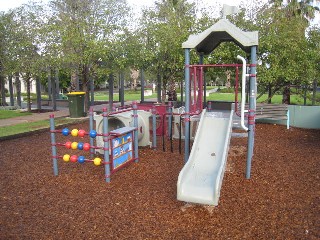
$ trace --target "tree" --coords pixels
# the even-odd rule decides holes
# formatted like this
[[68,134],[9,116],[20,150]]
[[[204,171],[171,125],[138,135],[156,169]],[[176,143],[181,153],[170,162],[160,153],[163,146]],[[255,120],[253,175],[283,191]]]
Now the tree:
[[89,87],[90,76],[93,74],[93,69],[97,68],[99,64],[99,58],[106,62],[108,52],[113,50],[107,47],[114,40],[114,36],[124,28],[127,22],[126,15],[129,9],[125,0],[52,0],[51,7],[54,12],[51,28],[58,33],[59,39],[53,46],[59,50],[59,58],[57,61],[61,65],[67,66],[71,69],[73,74],[79,72],[81,77],[82,85],[83,89],[86,93],[86,109],[88,109]]
[[193,30],[192,29],[196,18],[193,5],[186,2],[186,0],[164,0],[155,2],[155,8],[145,10],[141,21],[141,27],[138,32],[138,36],[140,36],[141,47],[139,66],[141,68],[148,66],[148,69],[161,74],[163,86],[162,100],[164,101],[168,85],[174,86],[174,83],[182,79],[184,63],[184,56],[181,47],[181,43],[185,41]]
[[[308,31],[307,38],[308,42],[308,46],[307,46],[309,50],[308,53],[308,57],[310,60],[310,65],[308,65],[308,69],[306,69],[306,72],[308,72],[310,76],[310,80],[312,80],[313,84],[313,88],[312,105],[314,105],[316,100],[316,90],[320,83],[320,79],[319,75],[320,71],[320,53],[319,55],[320,49],[320,26],[314,26]],[[320,100],[319,98],[318,101]]]
[[314,15],[315,8],[309,6],[309,1],[288,1],[287,5],[283,4],[282,1],[272,1],[273,4],[264,6],[260,11],[259,17],[257,20],[261,28],[259,32],[260,36],[259,53],[260,51],[260,60],[263,64],[258,67],[259,77],[259,81],[271,89],[269,98],[278,90],[283,89],[283,102],[290,104],[290,84],[307,84],[309,81],[309,76],[304,70],[306,66],[310,66],[310,60],[308,57],[307,41],[305,35],[306,30],[309,25],[309,21]]
[[11,75],[20,73],[27,86],[27,105],[28,111],[31,111],[30,90],[31,82],[38,75],[39,57],[38,51],[40,43],[39,30],[42,26],[42,22],[40,18],[38,18],[40,11],[41,13],[42,6],[31,2],[29,5],[22,5],[21,7],[11,10],[6,14],[5,23],[5,45],[3,63],[3,67],[4,71],[7,75]]

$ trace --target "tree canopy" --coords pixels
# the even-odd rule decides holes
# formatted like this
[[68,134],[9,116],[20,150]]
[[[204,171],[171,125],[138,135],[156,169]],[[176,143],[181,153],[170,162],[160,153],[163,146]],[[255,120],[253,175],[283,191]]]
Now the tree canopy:
[[[167,90],[183,80],[184,56],[181,45],[192,34],[201,32],[215,23],[218,19],[204,9],[199,9],[194,1],[180,0],[155,0],[153,7],[143,9],[141,16],[135,17],[126,0],[52,0],[47,4],[40,4],[31,2],[18,8],[0,14],[0,32],[1,82],[5,81],[5,77],[19,73],[27,83],[37,76],[43,76],[47,74],[49,69],[59,69],[64,73],[68,75],[71,82],[78,76],[81,81],[83,90],[88,92],[90,80],[94,77],[97,81],[112,73],[127,71],[131,69],[143,69],[151,76],[161,75],[163,94],[163,101]],[[311,24],[313,18],[319,13],[319,9],[311,5],[311,1],[286,1],[274,0],[267,3],[263,1],[256,1],[246,5],[238,14],[227,18],[242,30],[259,31],[258,59],[260,64],[258,68],[259,90],[272,88],[273,92],[286,88],[292,84],[303,85],[319,82],[319,33],[320,29],[319,25]],[[243,55],[243,51],[230,42],[222,45],[204,61],[209,63],[231,63],[235,61],[237,53]],[[44,83],[49,78],[43,78]]]

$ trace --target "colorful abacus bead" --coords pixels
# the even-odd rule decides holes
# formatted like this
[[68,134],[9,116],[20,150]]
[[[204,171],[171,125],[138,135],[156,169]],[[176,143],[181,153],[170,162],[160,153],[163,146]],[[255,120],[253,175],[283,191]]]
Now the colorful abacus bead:
[[83,156],[79,156],[78,159],[79,164],[80,163],[84,163],[85,161],[85,157]]
[[88,143],[84,143],[83,146],[83,150],[88,151],[90,150],[90,144]]
[[94,165],[98,166],[101,165],[102,160],[100,159],[102,158],[97,158],[99,157],[95,158],[94,159],[93,161]]
[[76,150],[78,147],[78,143],[76,142],[72,142],[71,147],[71,149]]
[[69,141],[65,143],[65,147],[68,149],[70,149],[71,148],[71,144],[73,144]]
[[61,131],[64,136],[68,136],[70,132],[68,128],[65,128]]
[[84,144],[81,142],[79,142],[77,146],[77,147],[79,150],[83,150],[83,148]]
[[73,155],[70,157],[70,161],[74,163],[77,162],[78,157],[75,155]]
[[70,160],[70,155],[69,154],[65,154],[64,156],[63,154],[63,159],[65,162],[69,162]]
[[97,136],[97,132],[95,130],[91,130],[89,134],[91,138],[95,138]]
[[77,129],[73,129],[71,132],[71,135],[74,137],[78,136],[78,130]]
[[85,136],[86,132],[85,130],[81,129],[78,131],[78,136],[82,138]]

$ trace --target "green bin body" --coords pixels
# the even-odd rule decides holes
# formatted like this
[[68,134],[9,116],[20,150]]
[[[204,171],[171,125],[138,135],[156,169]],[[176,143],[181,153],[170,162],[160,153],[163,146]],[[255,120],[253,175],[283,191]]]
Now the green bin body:
[[85,96],[85,92],[72,92],[68,94],[67,94],[69,102],[69,107],[70,117],[73,118],[85,117],[84,104]]

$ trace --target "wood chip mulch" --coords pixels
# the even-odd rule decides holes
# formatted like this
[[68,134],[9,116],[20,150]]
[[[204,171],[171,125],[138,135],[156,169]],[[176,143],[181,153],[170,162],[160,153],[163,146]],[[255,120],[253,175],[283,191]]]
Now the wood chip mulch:
[[[255,148],[250,181],[245,178],[246,154],[247,138],[232,138],[226,171],[224,178],[218,207],[204,206],[185,203],[176,200],[176,187],[178,175],[183,165],[183,156],[178,153],[178,142],[174,140],[174,153],[170,152],[169,142],[166,141],[166,152],[162,152],[161,139],[159,149],[140,148],[139,152],[140,162],[131,164],[113,175],[110,183],[105,183],[103,166],[98,167],[90,163],[66,163],[59,159],[59,175],[54,177],[52,167],[50,137],[49,131],[35,134],[25,137],[0,142],[0,239],[158,239],[320,239],[320,183],[319,179],[320,147],[320,131],[294,128],[286,130],[284,126],[261,124],[257,124],[256,129]],[[88,122],[70,126],[70,128],[88,129]],[[57,134],[57,142],[65,143],[69,138]],[[57,149],[59,156],[71,151],[61,147]]]

